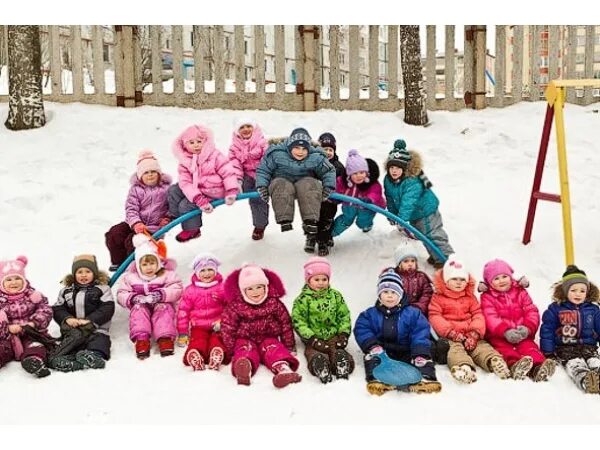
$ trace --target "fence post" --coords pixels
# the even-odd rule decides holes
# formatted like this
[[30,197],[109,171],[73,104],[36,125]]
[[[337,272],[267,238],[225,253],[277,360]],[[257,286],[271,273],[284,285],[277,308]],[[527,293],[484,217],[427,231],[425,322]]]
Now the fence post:
[[486,105],[485,71],[486,67],[486,26],[474,25],[465,27],[465,66],[464,70],[465,88],[465,102],[467,106],[476,109],[484,109]]
[[313,25],[300,25],[299,30],[303,44],[303,48],[304,52],[303,57],[303,84],[299,85],[297,91],[303,95],[304,106],[303,111],[316,111],[317,97],[318,93],[316,83],[316,71],[318,68],[316,63],[317,59],[316,50],[316,43],[318,39],[319,26]]
[[139,68],[136,67],[135,53],[137,37],[137,26],[133,25],[115,25],[115,41],[116,45],[115,58],[115,74],[116,88],[117,106],[128,107],[134,107],[142,103],[142,91],[135,88],[139,85],[136,81],[136,72]]

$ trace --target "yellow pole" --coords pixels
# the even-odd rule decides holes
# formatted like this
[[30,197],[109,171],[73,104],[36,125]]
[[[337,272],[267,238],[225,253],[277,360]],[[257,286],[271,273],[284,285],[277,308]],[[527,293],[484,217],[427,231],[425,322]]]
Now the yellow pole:
[[574,264],[574,256],[570,197],[568,176],[565,137],[563,109],[565,96],[565,87],[560,87],[556,89],[556,99],[554,103],[554,112],[555,116],[558,157],[562,212],[563,218],[563,228],[565,248],[566,264]]

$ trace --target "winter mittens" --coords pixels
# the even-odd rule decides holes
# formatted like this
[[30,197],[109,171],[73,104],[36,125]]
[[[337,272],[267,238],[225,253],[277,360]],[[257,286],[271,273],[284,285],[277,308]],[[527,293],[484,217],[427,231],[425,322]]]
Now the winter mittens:
[[516,328],[507,330],[504,334],[506,339],[509,343],[516,344],[526,339],[529,334],[529,330],[525,326],[521,325]]

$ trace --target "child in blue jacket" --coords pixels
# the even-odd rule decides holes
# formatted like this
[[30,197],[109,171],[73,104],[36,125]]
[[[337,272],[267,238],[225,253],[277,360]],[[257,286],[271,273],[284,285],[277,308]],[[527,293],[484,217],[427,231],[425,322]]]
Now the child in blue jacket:
[[431,358],[430,326],[426,318],[417,308],[409,306],[407,297],[404,291],[401,278],[392,269],[381,274],[378,281],[378,299],[374,305],[361,313],[356,322],[354,329],[354,336],[359,346],[364,353],[367,388],[370,393],[379,394],[387,390],[392,390],[396,388],[379,382],[373,377],[373,371],[381,361],[378,355],[385,351],[390,358],[414,365],[421,373],[423,380],[408,387],[409,392],[440,392],[441,384],[437,381],[434,364]]
[[555,285],[553,302],[543,314],[540,332],[540,346],[542,351],[547,358],[553,358],[562,364],[576,385],[586,393],[600,393],[600,357],[598,353],[598,345],[600,338],[600,309],[596,304],[599,300],[599,292],[597,287],[589,281],[584,271],[579,269],[574,265],[569,265],[563,275],[562,280]]
[[[405,140],[399,139],[394,142],[394,148],[389,154],[385,164],[386,174],[384,181],[384,189],[388,210],[413,226],[430,239],[441,251],[446,257],[454,252],[449,242],[448,236],[443,228],[442,218],[438,209],[439,201],[437,197],[431,189],[432,184],[424,174],[421,156],[415,150],[407,150]],[[443,268],[443,262],[438,259],[428,246],[427,250],[430,255],[427,262],[437,268]],[[392,220],[392,225],[397,225]]]

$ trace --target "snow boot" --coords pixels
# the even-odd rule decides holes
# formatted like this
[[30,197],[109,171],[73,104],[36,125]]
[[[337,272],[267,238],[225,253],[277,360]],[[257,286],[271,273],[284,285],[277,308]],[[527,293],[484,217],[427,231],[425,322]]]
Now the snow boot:
[[103,369],[106,363],[104,359],[97,353],[93,351],[87,350],[82,350],[77,352],[75,356],[75,360],[81,364],[84,368],[97,369]]
[[292,371],[287,361],[279,361],[274,363],[272,367],[275,374],[272,381],[275,387],[280,388],[286,387],[287,385],[300,382],[302,379],[301,375],[296,372]]
[[44,362],[41,357],[35,356],[28,356],[21,361],[21,364],[24,370],[29,373],[34,375],[39,378],[45,377],[51,374],[50,370],[46,366]]
[[345,350],[341,349],[337,349],[334,354],[334,358],[335,376],[339,379],[348,379],[354,368],[354,362],[352,358],[349,353]]
[[508,366],[504,360],[501,356],[496,355],[491,358],[489,362],[489,369],[501,379],[507,379],[511,377],[511,373]]
[[589,370],[586,374],[581,381],[581,388],[587,393],[596,394],[600,393],[600,377],[597,371],[593,370]]
[[247,358],[243,357],[233,362],[233,374],[236,378],[238,384],[245,385],[250,385],[251,376],[252,372],[252,366],[250,360]]
[[473,383],[477,381],[476,373],[469,365],[463,364],[459,366],[453,366],[451,369],[451,374],[454,379],[463,384],[469,384]]
[[74,355],[63,355],[65,356],[60,356],[49,358],[48,363],[48,367],[54,370],[62,372],[72,372],[85,369],[82,363],[76,360]]
[[329,252],[329,247],[326,242],[318,242],[318,256],[324,257],[325,256],[329,255],[330,251]]
[[311,253],[311,254],[315,252],[315,250],[316,240],[312,237],[308,237],[307,235],[305,242],[304,251],[307,253]]
[[406,387],[401,388],[400,390],[405,390],[412,393],[422,394],[425,393],[436,393],[440,392],[442,388],[441,383],[435,380],[428,380],[424,379],[418,383],[410,385]]
[[144,359],[150,356],[150,346],[151,348],[150,341],[147,339],[138,339],[135,343],[135,347],[136,355],[138,359]]
[[310,366],[309,368],[311,373],[318,377],[320,381],[324,384],[331,382],[333,379],[331,372],[329,360],[325,355],[321,353],[316,353],[313,357],[310,362]]
[[303,230],[307,238],[311,238],[315,239],[318,232],[318,226],[317,221],[313,220],[304,220],[303,223]]
[[284,232],[291,231],[293,228],[292,222],[288,221],[280,222],[281,232]]
[[187,352],[186,357],[186,361],[189,366],[191,366],[194,371],[200,371],[205,369],[204,360],[201,354],[197,349],[192,349]]
[[200,237],[201,233],[201,229],[194,229],[190,230],[183,230],[179,233],[175,237],[178,242],[186,242],[193,239]]
[[174,339],[165,337],[161,337],[163,338],[159,338],[157,342],[159,349],[161,357],[169,356],[174,354]]
[[547,381],[551,378],[555,371],[556,365],[556,361],[553,359],[546,359],[544,362],[534,367],[530,374],[530,375],[534,382],[540,382]]
[[397,386],[395,386],[379,382],[380,381],[371,381],[367,383],[367,390],[371,395],[375,395],[380,396],[389,391],[399,390]]
[[209,369],[214,370],[219,370],[224,359],[225,355],[224,350],[219,347],[215,347],[210,351],[209,360]]
[[263,228],[255,227],[252,234],[252,239],[256,241],[257,240],[262,240],[264,236],[265,229]]
[[513,364],[510,369],[511,377],[516,380],[524,380],[529,372],[533,366],[533,361],[532,357],[528,356],[524,356]]

